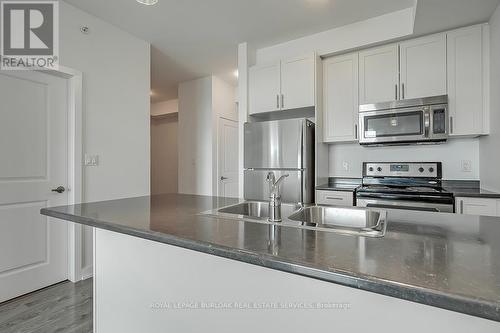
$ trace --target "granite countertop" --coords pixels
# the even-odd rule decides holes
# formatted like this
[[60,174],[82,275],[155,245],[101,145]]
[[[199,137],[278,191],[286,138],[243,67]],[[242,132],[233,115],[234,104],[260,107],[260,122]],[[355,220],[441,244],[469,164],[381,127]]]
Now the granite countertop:
[[500,321],[500,227],[500,218],[392,210],[388,211],[388,224],[386,234],[383,238],[372,238],[284,227],[280,227],[279,238],[271,239],[269,224],[232,220],[198,214],[205,211],[240,202],[236,199],[174,194],[161,195],[42,209],[42,214],[87,225],[232,259],[364,290],[493,320]]
[[500,199],[500,193],[495,192],[486,190],[481,188],[472,188],[450,187],[445,187],[446,190],[453,193],[454,197],[466,197],[489,198],[496,198]]
[[454,197],[467,197],[490,198],[500,198],[500,193],[494,192],[483,189],[480,185],[480,181],[468,180],[443,180],[442,185],[444,189],[452,193],[453,193]]
[[329,184],[324,184],[322,185],[316,186],[316,190],[335,191],[351,192],[355,192],[359,185],[349,185]]
[[362,180],[361,178],[346,178],[334,177],[330,177],[327,184],[321,184],[323,185],[316,186],[316,190],[339,191],[351,192],[355,192],[357,188],[361,186]]
[[[454,197],[466,197],[489,198],[495,198],[500,199],[500,193],[487,190],[480,187],[480,181],[444,180],[443,183],[443,188],[449,192],[453,193]],[[352,178],[330,177],[327,184],[316,186],[316,190],[338,191],[355,192],[357,188],[361,186],[362,178]]]

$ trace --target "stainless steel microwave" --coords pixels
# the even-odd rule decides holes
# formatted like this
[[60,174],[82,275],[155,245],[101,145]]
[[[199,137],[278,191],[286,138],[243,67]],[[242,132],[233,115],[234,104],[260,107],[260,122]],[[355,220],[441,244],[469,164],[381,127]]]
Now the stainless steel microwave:
[[391,145],[437,143],[446,141],[448,137],[448,100],[447,96],[432,97],[373,104],[360,105],[359,112],[359,141],[361,145]]

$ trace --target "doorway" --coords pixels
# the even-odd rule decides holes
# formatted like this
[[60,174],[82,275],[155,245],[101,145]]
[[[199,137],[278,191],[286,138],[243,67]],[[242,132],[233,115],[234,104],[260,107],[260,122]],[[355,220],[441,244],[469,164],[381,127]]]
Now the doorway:
[[236,198],[239,196],[238,189],[238,184],[239,180],[238,173],[238,123],[239,122],[220,117],[218,124],[218,133],[219,137],[218,144],[218,195],[221,197],[231,197]]
[[70,278],[74,278],[75,257],[80,256],[80,249],[76,248],[80,234],[77,229],[65,222],[40,215],[40,209],[46,207],[64,205],[81,200],[81,131],[78,127],[81,122],[81,73],[67,68],[60,71],[0,71],[0,153],[2,157],[0,165],[0,302],[16,297]]

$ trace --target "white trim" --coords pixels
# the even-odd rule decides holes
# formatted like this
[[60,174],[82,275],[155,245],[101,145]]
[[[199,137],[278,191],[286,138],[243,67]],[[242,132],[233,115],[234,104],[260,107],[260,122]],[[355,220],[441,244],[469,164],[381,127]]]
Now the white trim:
[[93,256],[93,266],[95,270],[94,274],[93,295],[93,305],[92,303],[93,309],[93,333],[97,333],[98,332],[96,322],[97,324],[97,290],[98,286],[96,282],[95,281],[99,273],[97,271],[97,244],[96,240],[97,236],[97,228],[93,228],[92,233],[93,237],[93,252],[92,250]]
[[[68,129],[67,133],[68,147],[68,159],[67,163],[68,171],[68,205],[81,203],[83,198],[83,191],[82,154],[83,150],[82,127],[83,122],[82,109],[82,84],[83,76],[82,72],[60,65],[58,70],[43,70],[43,72],[52,75],[66,79],[68,82]],[[82,226],[74,223],[69,223],[68,234],[68,279],[73,283],[91,276],[92,266],[82,269],[82,254],[83,250],[82,237]]]

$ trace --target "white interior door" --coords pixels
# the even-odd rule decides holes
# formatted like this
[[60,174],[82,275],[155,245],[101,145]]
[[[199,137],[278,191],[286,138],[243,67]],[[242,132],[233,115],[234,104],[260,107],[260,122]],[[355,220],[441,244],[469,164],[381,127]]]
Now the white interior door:
[[67,111],[68,105],[67,80],[45,73],[28,71],[0,71],[0,240],[0,302],[67,279],[68,270],[67,239],[68,233],[66,223],[45,217],[40,214],[40,209],[49,206],[65,205],[68,201],[67,192],[59,193],[50,191],[59,186],[67,187]]
[[222,197],[238,197],[238,122],[223,118],[219,118],[219,127],[218,131],[219,135],[218,156],[218,195]]

